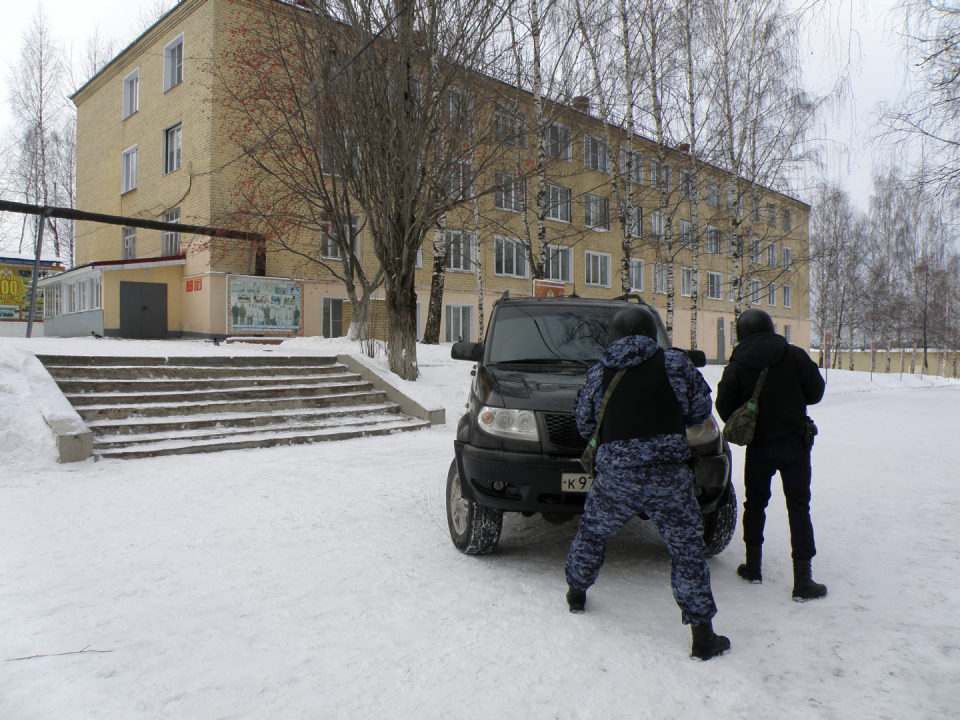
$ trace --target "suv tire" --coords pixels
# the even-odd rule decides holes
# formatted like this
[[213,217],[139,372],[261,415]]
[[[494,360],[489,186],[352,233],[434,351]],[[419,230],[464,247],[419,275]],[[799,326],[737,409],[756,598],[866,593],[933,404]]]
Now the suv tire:
[[736,495],[733,484],[729,483],[727,488],[725,497],[720,505],[711,513],[703,515],[704,529],[705,556],[709,558],[719,554],[730,544],[736,529],[738,512]]
[[452,540],[455,546],[466,554],[473,555],[487,554],[495,549],[499,541],[502,528],[503,510],[484,506],[465,498],[463,494],[456,459],[454,459],[449,470],[446,488],[446,509],[448,524]]

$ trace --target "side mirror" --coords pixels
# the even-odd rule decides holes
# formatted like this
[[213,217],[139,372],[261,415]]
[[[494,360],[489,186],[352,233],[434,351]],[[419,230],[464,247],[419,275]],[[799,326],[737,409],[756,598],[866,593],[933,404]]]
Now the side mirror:
[[451,359],[464,360],[474,362],[478,362],[482,360],[484,349],[484,345],[480,343],[461,341],[456,343],[452,346],[451,355]]
[[704,367],[707,363],[706,360],[706,356],[704,352],[700,350],[686,350],[688,356],[695,367],[700,368]]

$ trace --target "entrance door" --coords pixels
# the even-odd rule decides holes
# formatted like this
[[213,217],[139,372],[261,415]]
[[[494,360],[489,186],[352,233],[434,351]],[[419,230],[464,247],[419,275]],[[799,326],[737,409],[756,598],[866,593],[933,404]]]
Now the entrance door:
[[717,362],[722,365],[726,364],[726,349],[724,331],[725,322],[723,318],[718,318],[717,323]]
[[167,338],[167,285],[163,283],[138,283],[120,281],[120,336],[126,338]]

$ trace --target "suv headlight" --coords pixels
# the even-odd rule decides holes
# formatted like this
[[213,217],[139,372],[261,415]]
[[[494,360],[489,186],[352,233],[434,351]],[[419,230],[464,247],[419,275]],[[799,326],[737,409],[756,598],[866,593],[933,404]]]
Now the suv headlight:
[[701,446],[717,440],[720,434],[719,428],[716,421],[712,415],[705,422],[695,426],[690,427],[686,429],[686,435],[689,443],[693,446]]
[[539,441],[539,436],[535,415],[530,411],[488,407],[484,405],[478,415],[478,424],[481,429],[490,434],[499,436],[526,440]]

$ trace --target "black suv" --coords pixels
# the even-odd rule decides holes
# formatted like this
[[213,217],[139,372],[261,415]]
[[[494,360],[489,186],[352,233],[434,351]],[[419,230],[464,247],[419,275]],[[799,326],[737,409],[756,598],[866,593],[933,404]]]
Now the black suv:
[[[458,342],[452,348],[452,358],[476,362],[467,412],[459,421],[455,443],[455,457],[448,474],[445,506],[453,544],[468,555],[492,552],[499,541],[504,511],[540,514],[549,522],[562,523],[583,512],[584,499],[594,479],[584,473],[579,461],[587,442],[578,432],[573,413],[577,391],[585,381],[586,372],[606,347],[610,319],[632,299],[651,309],[658,323],[658,343],[666,349],[670,344],[658,312],[636,295],[612,300],[571,298],[503,298],[494,303],[484,343]],[[704,517],[704,537],[708,557],[719,553],[729,544],[736,526],[737,502],[731,481],[730,451],[713,416],[706,423],[686,430],[696,461],[695,493]],[[706,365],[703,351],[687,351],[697,368]]]

